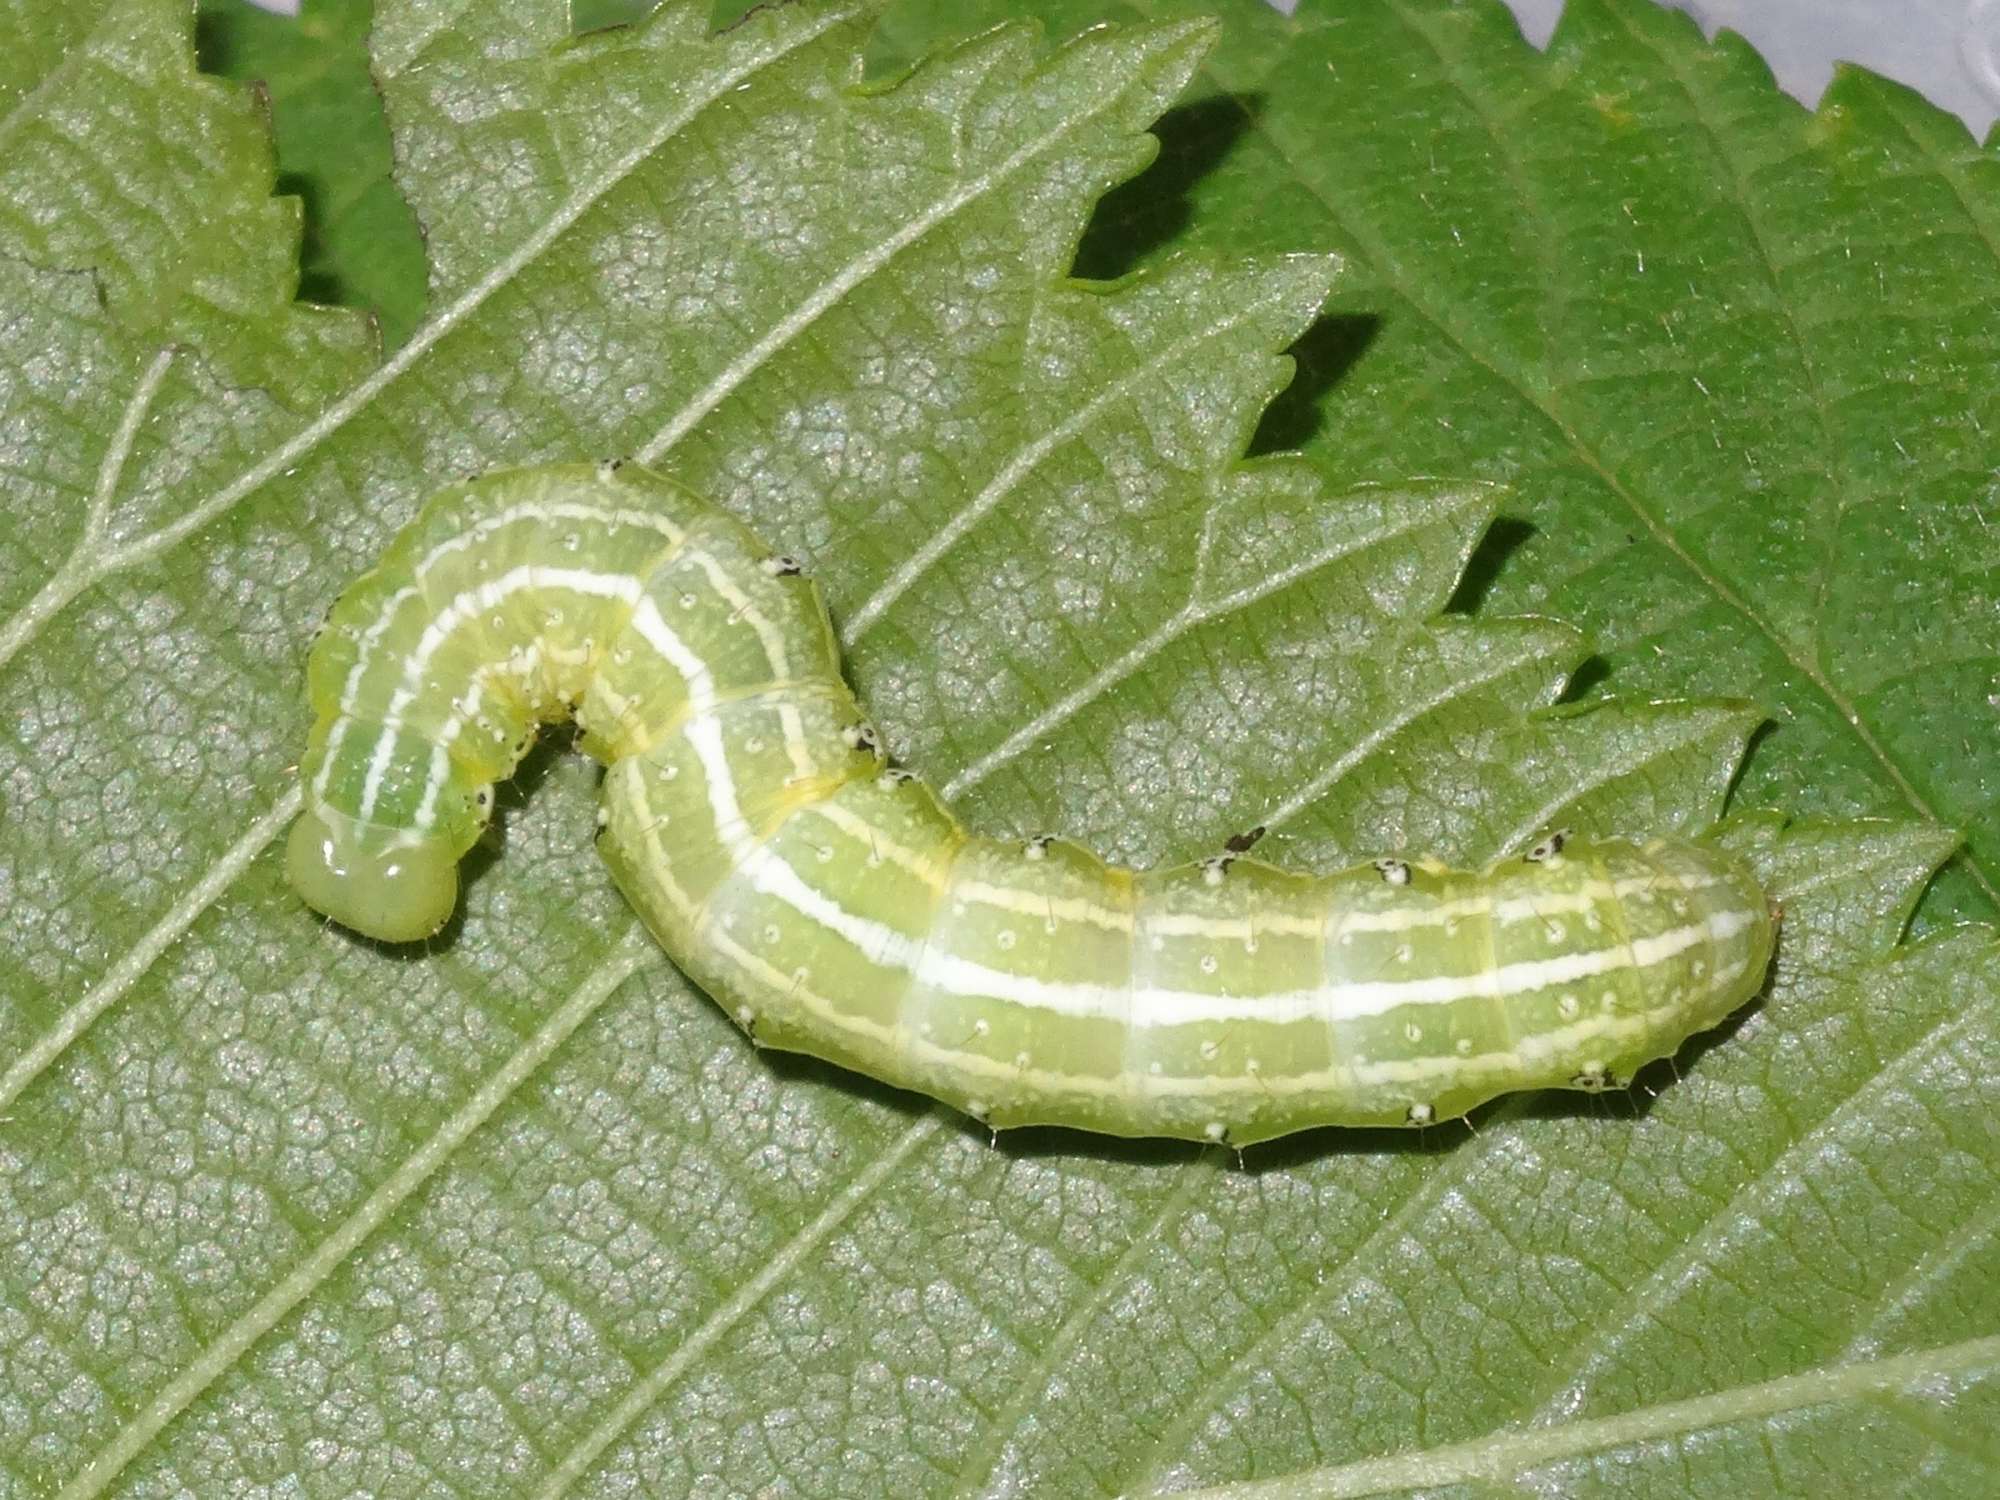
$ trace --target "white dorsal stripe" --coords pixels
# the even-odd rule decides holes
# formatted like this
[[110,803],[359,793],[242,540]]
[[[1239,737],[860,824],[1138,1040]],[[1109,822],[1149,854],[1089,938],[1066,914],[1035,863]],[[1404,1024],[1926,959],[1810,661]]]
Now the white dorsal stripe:
[[[713,698],[713,679],[707,664],[668,626],[636,576],[525,563],[507,573],[456,596],[431,622],[406,660],[401,679],[380,722],[387,731],[378,742],[365,779],[358,816],[365,820],[374,813],[395,745],[394,732],[402,728],[400,716],[422,689],[423,675],[433,657],[460,627],[525,590],[563,590],[588,596],[614,599],[634,606],[628,625],[684,678],[692,705],[698,706]],[[421,805],[427,812],[419,826],[428,828],[441,785],[450,773],[449,758],[433,750],[432,767]],[[526,648],[539,658],[540,641]],[[323,793],[326,770],[322,767],[320,789]]]
[[[1596,879],[1570,892],[1494,900],[1484,896],[1375,910],[1349,910],[1338,929],[1343,933],[1409,933],[1488,915],[1497,923],[1586,914],[1605,903],[1672,894],[1692,895],[1726,887],[1725,878],[1652,874],[1608,881]],[[1047,897],[1036,891],[969,879],[952,886],[953,897],[1018,914],[1086,923],[1113,931],[1131,931],[1134,919],[1133,908],[1103,905],[1083,897]],[[854,838],[870,843],[872,853],[934,884],[942,878],[935,860],[883,835],[838,802],[802,808],[803,813],[824,818]],[[1159,936],[1213,938],[1247,936],[1242,919],[1223,920],[1190,913],[1158,913],[1148,917],[1148,932]],[[1316,918],[1283,911],[1259,913],[1255,919],[1256,935],[1312,937],[1326,925]]]
[[420,584],[440,559],[484,541],[495,533],[521,524],[563,521],[650,530],[662,536],[672,546],[678,546],[686,532],[657,514],[629,508],[605,507],[569,502],[529,502],[510,507],[469,524],[462,532],[439,542],[412,566],[413,577]]
[[730,606],[732,615],[745,621],[757,636],[771,666],[773,680],[789,680],[794,673],[787,641],[778,624],[762,613],[713,556],[699,551],[693,559],[717,594]]
[[[886,1026],[850,1012],[828,996],[717,931],[710,936],[719,951],[772,990],[786,991],[805,1011],[875,1042],[904,1048],[922,1068],[945,1068],[1018,1090],[1034,1090],[1055,1099],[1077,1096],[1101,1099],[1119,1098],[1127,1083],[1123,1076],[1076,1073],[1043,1064],[1026,1066],[928,1041],[900,1026]],[[1258,1077],[1257,1090],[1272,1098],[1325,1097],[1357,1088],[1407,1087],[1423,1093],[1450,1086],[1452,1079],[1513,1077],[1525,1061],[1517,1051],[1500,1050],[1467,1055],[1443,1054],[1415,1058],[1339,1063],[1329,1068]],[[1651,1012],[1581,1021],[1548,1034],[1564,1051],[1597,1041],[1612,1047],[1644,1038],[1660,1023]],[[1160,1097],[1188,1099],[1226,1098],[1242,1093],[1245,1075],[1226,1072],[1146,1075],[1146,1088]],[[1743,976],[1747,964],[1736,962],[1717,975],[1720,981],[1733,982]]]
[[740,807],[718,715],[702,714],[691,719],[682,730],[683,739],[693,750],[703,769],[715,836],[741,860],[758,847]]
[[801,815],[822,818],[858,842],[868,846],[873,857],[898,866],[936,888],[942,889],[946,878],[945,865],[933,855],[917,850],[885,837],[870,823],[836,800],[830,800],[802,808]]
[[1133,1026],[1177,1026],[1229,1021],[1262,1021],[1305,1018],[1318,1009],[1333,1023],[1374,1016],[1408,1005],[1443,1005],[1474,998],[1503,999],[1626,968],[1646,969],[1702,943],[1723,940],[1744,930],[1750,919],[1744,912],[1724,911],[1711,918],[1623,944],[1541,960],[1532,960],[1459,976],[1335,983],[1313,989],[1244,996],[1182,991],[1150,986],[1132,988],[1051,981],[1001,971],[971,960],[927,950],[915,976],[917,981],[948,992],[985,996],[1070,1017],[1123,1020],[1129,1012]]
[[386,732],[380,737],[365,780],[358,815],[364,821],[372,817],[401,724],[401,715],[423,688],[423,675],[433,657],[467,620],[493,609],[523,590],[556,589],[637,604],[642,586],[637,576],[524,563],[498,577],[459,594],[432,619],[405,661],[401,680],[379,721]]
[[321,775],[315,780],[314,791],[322,797],[326,790],[325,769],[332,763],[354,717],[355,698],[382,636],[391,628],[400,607],[419,597],[424,578],[441,558],[479,543],[497,532],[522,523],[558,520],[629,526],[656,531],[675,546],[686,534],[660,517],[641,511],[565,502],[533,502],[516,505],[480,519],[437,544],[412,567],[412,582],[390,592],[372,623],[357,638],[356,658],[345,678],[339,698],[340,718],[331,728]]
[[[1753,917],[1733,909],[1655,935],[1545,959],[1529,960],[1463,975],[1337,983],[1311,989],[1238,997],[1149,986],[1126,987],[1051,980],[1001,970],[927,946],[911,967],[912,940],[892,927],[846,910],[826,894],[808,885],[791,865],[766,846],[745,851],[754,889],[788,906],[803,919],[837,935],[879,965],[911,973],[917,983],[938,990],[993,998],[1070,1017],[1123,1020],[1129,1013],[1136,1025],[1175,1026],[1222,1020],[1280,1020],[1322,1012],[1333,1022],[1378,1015],[1405,1005],[1441,1005],[1474,998],[1501,999],[1627,968],[1649,968],[1705,942],[1722,942],[1744,931]],[[710,801],[720,828],[726,815],[741,824],[733,787],[721,755],[719,729],[708,719],[704,743],[712,745],[714,760],[697,746],[710,777]]]

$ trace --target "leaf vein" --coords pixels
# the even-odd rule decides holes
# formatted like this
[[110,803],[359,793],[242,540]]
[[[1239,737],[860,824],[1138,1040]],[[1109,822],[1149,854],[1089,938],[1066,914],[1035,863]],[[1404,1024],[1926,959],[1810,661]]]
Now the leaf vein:
[[982,1492],[992,1493],[996,1468],[1004,1453],[1007,1439],[1017,1430],[1035,1396],[1087,1333],[1096,1316],[1108,1306],[1115,1295],[1135,1282],[1140,1261],[1214,1180],[1213,1168],[1222,1159],[1216,1151],[1205,1149],[1180,1167],[1176,1181],[1149,1222],[1131,1241],[1087,1296],[1079,1300],[1027,1370],[1014,1383],[1015,1394],[987,1424],[985,1440],[965,1459],[959,1495],[966,1500]]
[[1770,1206],[1789,1184],[1804,1185],[1797,1170],[1860,1109],[1900,1082],[1902,1075],[1923,1058],[1979,1025],[1991,1024],[1992,1016],[1975,1008],[1946,1018],[1920,1033],[1773,1160],[1740,1183],[1694,1232],[1687,1234],[1644,1281],[1628,1293],[1616,1330],[1601,1322],[1591,1327],[1592,1343],[1581,1359],[1572,1360],[1562,1372],[1555,1372],[1537,1417],[1547,1420],[1582,1397],[1582,1382],[1591,1368],[1607,1363],[1627,1333],[1655,1316],[1665,1306],[1684,1275],[1708,1262],[1730,1228],[1755,1221],[1756,1211]]
[[1286,300],[1283,289],[1244,304],[1207,327],[1173,341],[1117,379],[1103,385],[1065,419],[1050,426],[1008,460],[987,484],[921,545],[908,555],[854,612],[842,633],[843,645],[850,648],[969,531],[995,509],[1060,446],[1081,434],[1115,401],[1123,398],[1168,366],[1246,322],[1264,309]]
[[299,811],[301,791],[295,782],[167,908],[149,930],[93,985],[0,1074],[0,1114],[105,1011],[120,1000],[168,947],[226,890]]
[[202,1350],[123,1425],[60,1491],[56,1500],[87,1500],[102,1493],[157,1435],[318,1287],[439,1169],[452,1153],[508,1099],[626,980],[650,961],[661,962],[657,947],[633,923],[603,961],[529,1039],[304,1258]]
[[1198,546],[1195,573],[1188,599],[1152,632],[1003,738],[993,749],[979,756],[945,783],[940,794],[950,802],[1011,762],[1040,737],[1069,721],[1187,633],[1248,607],[1337,562],[1372,547],[1406,536],[1437,520],[1434,515],[1416,515],[1351,539],[1338,546],[1303,558],[1260,581],[1202,603],[1202,575],[1212,538],[1213,509]]
[[536,1490],[534,1500],[558,1500],[647,1409],[660,1399],[701,1355],[721,1339],[884,1185],[914,1151],[944,1127],[944,1112],[936,1108],[918,1117],[887,1149],[840,1189],[814,1218],[777,1249],[756,1274],[741,1284],[670,1356],[639,1380],[611,1410],[582,1437]]
[[643,463],[653,463],[780,350],[799,337],[845,297],[935,227],[976,202],[1049,149],[1121,101],[1115,89],[1090,108],[1083,110],[1036,136],[997,165],[939,199],[818,286],[721,371],[654,434],[634,455]]
[[533,262],[588,211],[704,111],[754,75],[861,11],[859,2],[830,7],[818,23],[718,76],[712,88],[663,120],[635,146],[614,161],[606,171],[566,199],[545,222],[448,306],[418,329],[399,351],[282,444],[171,522],[145,536],[103,553],[96,565],[54,579],[23,608],[0,639],[0,668],[31,640],[50,619],[87,588],[107,576],[158,556],[205,526],[290,467],[340,429]]
[[1714,1426],[1771,1417],[1802,1409],[1907,1393],[1914,1386],[1955,1378],[1978,1379],[2000,1362],[2000,1335],[1971,1339],[1875,1361],[1821,1367],[1795,1375],[1560,1426],[1502,1430],[1462,1443],[1333,1465],[1266,1481],[1229,1484],[1181,1492],[1179,1500],[1326,1500],[1483,1481],[1515,1491],[1514,1479],[1531,1467],[1611,1449],[1676,1438]]
[[[1346,214],[1341,205],[1301,168],[1296,153],[1255,112],[1243,109],[1247,130],[1259,132],[1289,167],[1295,180],[1320,203],[1334,222],[1355,241],[1367,244],[1370,264],[1387,288],[1474,364],[1511,392],[1569,446],[1582,467],[1624,505],[1679,565],[1721,603],[1747,620],[1796,671],[1812,684],[1849,727],[1906,803],[1929,822],[1941,822],[1935,811],[1849,701],[1813,659],[1796,654],[1773,625],[1688,550],[1665,522],[1640,502],[1544,396],[1537,392],[1520,372],[1505,366],[1500,356],[1479,351],[1441,312],[1429,306],[1395,256],[1387,253],[1382,243]],[[1965,855],[1968,871],[1996,908],[2000,910],[2000,887],[1975,855]],[[1222,96],[1236,99],[1219,80]]]

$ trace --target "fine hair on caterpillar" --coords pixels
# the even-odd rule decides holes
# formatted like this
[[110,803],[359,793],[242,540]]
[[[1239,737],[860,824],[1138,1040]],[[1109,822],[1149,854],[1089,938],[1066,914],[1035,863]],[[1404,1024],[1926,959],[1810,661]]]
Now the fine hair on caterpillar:
[[631,463],[545,466],[473,476],[440,492],[336,603],[310,655],[307,683],[316,720],[302,768],[305,808],[288,842],[287,874],[309,905],[358,932],[393,942],[430,936],[456,906],[459,862],[491,818],[493,783],[509,776],[541,723],[575,717],[581,748],[606,764],[597,843],[620,887],[669,956],[762,1045],[807,1053],[945,1101],[997,1129],[1035,1123],[1243,1145],[1317,1125],[1428,1126],[1519,1088],[1611,1089],[1736,1009],[1760,989],[1773,946],[1773,916],[1740,860],[1703,841],[1548,838],[1479,872],[1395,857],[1320,876],[1287,871],[1251,855],[1263,829],[1247,830],[1209,860],[1143,872],[1111,865],[1067,839],[1003,840],[969,833],[918,777],[889,768],[878,735],[846,684],[821,594],[798,563],[677,482]]

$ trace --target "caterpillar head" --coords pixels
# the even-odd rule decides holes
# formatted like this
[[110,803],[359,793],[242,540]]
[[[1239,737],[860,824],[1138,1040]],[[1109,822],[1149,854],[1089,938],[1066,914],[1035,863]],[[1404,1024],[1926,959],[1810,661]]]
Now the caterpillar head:
[[457,902],[457,856],[446,841],[395,842],[377,833],[371,839],[368,825],[322,804],[308,808],[293,825],[287,846],[286,867],[291,884],[311,907],[356,932],[387,942],[412,942],[431,936],[444,926]]

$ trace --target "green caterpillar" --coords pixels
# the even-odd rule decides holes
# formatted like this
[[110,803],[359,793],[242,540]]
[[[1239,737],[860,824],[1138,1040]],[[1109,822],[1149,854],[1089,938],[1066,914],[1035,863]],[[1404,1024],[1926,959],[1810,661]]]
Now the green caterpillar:
[[492,783],[509,775],[542,722],[576,716],[583,748],[606,764],[599,845],[619,885],[665,949],[759,1044],[809,1053],[944,1101],[998,1128],[1036,1123],[1244,1145],[1315,1125],[1428,1125],[1517,1088],[1609,1089],[1736,1009],[1760,988],[1775,936],[1766,898],[1738,860],[1705,844],[1552,838],[1476,874],[1391,859],[1316,878],[1228,852],[1188,866],[1135,873],[1063,840],[1003,841],[969,834],[919,779],[891,768],[840,672],[838,650],[818,589],[735,520],[671,480],[632,465],[535,467],[473,479],[442,492],[335,606],[308,665],[316,723],[304,762],[305,808],[288,842],[288,875],[308,904],[356,931],[393,942],[424,938],[445,923],[457,900],[457,864],[489,820]]

